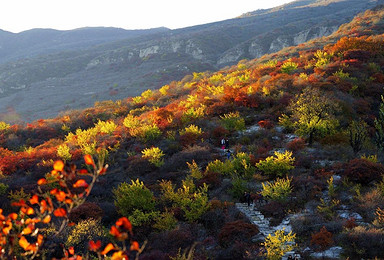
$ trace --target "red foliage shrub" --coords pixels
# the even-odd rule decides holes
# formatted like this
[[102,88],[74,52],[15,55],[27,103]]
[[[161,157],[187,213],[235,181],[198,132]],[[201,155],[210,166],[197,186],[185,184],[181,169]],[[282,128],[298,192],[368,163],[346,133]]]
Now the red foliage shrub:
[[364,184],[367,184],[373,181],[377,181],[381,179],[383,174],[384,174],[384,166],[378,163],[376,163],[363,159],[354,159],[343,165],[345,170],[344,169],[343,175],[353,182]]
[[250,239],[259,232],[258,228],[254,225],[249,223],[247,223],[241,220],[237,220],[239,221],[230,222],[226,223],[220,231],[219,235],[218,236],[219,242],[222,247],[227,248],[231,246],[234,241],[237,241],[250,242]]
[[315,245],[316,249],[322,251],[329,247],[329,246],[333,244],[332,233],[330,232],[323,226],[320,230],[320,231],[314,234],[312,234],[311,240],[311,244],[314,245]]
[[198,186],[204,185],[202,184],[205,183],[209,185],[209,188],[216,188],[220,186],[222,179],[221,180],[221,175],[222,174],[213,172],[209,172],[205,174],[202,179],[199,180]]
[[274,127],[274,126],[273,122],[267,119],[266,120],[262,120],[258,122],[258,125],[263,128],[270,129]]
[[229,131],[225,128],[221,126],[217,126],[219,127],[214,128],[212,132],[211,133],[212,138],[216,139],[217,140],[222,140],[220,139],[226,136],[229,135]]
[[346,220],[343,226],[347,229],[351,229],[357,226],[355,218],[351,217],[353,218],[348,218],[350,219]]
[[199,136],[193,133],[186,133],[182,135],[181,135],[179,139],[181,145],[185,147],[190,146],[196,144],[196,142],[199,138]]
[[249,95],[243,92],[238,92],[234,100],[234,101],[236,105],[248,107],[255,108],[259,107],[260,101],[261,103],[261,99],[258,95],[252,94],[254,95]]
[[69,216],[70,221],[77,223],[77,222],[91,218],[96,219],[102,218],[102,217],[104,213],[102,209],[95,203],[89,202],[85,202],[85,203],[81,205],[72,211]]
[[371,52],[369,51],[358,49],[350,49],[352,50],[345,51],[344,54],[344,59],[350,60],[352,59],[356,59],[362,61],[368,61],[371,56]]
[[300,150],[304,148],[306,144],[304,139],[300,138],[295,138],[295,139],[288,143],[287,145],[287,149],[295,152]]

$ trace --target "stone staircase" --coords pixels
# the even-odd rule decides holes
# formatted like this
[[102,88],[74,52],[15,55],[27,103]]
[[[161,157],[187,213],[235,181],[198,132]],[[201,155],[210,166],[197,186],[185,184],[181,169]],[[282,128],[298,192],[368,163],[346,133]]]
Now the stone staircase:
[[[254,204],[252,204],[248,207],[247,203],[236,203],[235,205],[238,210],[244,214],[248,218],[250,222],[257,226],[263,238],[267,237],[269,234],[273,235],[273,234],[276,230],[280,230],[284,229],[287,233],[288,232],[292,231],[292,228],[290,224],[290,220],[289,217],[285,218],[280,225],[279,225],[275,227],[270,226],[270,223],[268,219],[264,217],[264,215],[259,211],[257,209]],[[290,255],[293,257],[295,256],[299,259],[302,257],[293,251],[290,251],[285,254],[282,258],[282,260],[287,260]]]

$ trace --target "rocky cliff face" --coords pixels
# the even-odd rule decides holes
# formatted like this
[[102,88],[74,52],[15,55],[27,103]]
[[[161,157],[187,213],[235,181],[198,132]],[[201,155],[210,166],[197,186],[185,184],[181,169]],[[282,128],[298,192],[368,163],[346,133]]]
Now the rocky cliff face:
[[317,26],[319,27],[314,27],[295,33],[286,35],[272,34],[266,34],[262,36],[255,39],[249,41],[233,48],[227,51],[218,59],[217,64],[222,65],[233,63],[245,58],[250,59],[258,58],[264,55],[264,54],[276,52],[286,47],[297,45],[308,41],[317,38],[330,35],[338,29],[338,26]]

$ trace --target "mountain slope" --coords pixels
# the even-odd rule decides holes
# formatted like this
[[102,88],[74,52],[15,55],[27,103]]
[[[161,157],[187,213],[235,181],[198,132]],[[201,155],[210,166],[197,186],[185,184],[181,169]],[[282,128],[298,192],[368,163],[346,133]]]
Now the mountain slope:
[[[224,66],[233,64],[244,58],[248,59],[258,57],[266,53],[273,52],[285,47],[329,34],[335,31],[339,25],[350,20],[358,12],[374,6],[378,2],[374,0],[316,1],[299,0],[275,9],[262,10],[229,20],[170,31],[164,30],[143,32],[143,35],[87,48],[83,47],[97,41],[88,42],[82,38],[76,47],[76,41],[63,42],[60,47],[70,46],[65,51],[36,56],[32,51],[30,58],[17,60],[0,65],[0,111],[11,109],[19,114],[25,120],[54,116],[61,111],[90,106],[96,101],[120,98],[139,94],[145,89],[155,89],[173,80],[179,80],[184,76],[196,71],[215,70]],[[48,30],[40,32],[44,35],[58,34],[58,32]],[[82,31],[66,32],[81,37]],[[54,49],[55,45],[39,45],[47,49]],[[33,34],[33,30],[24,34]],[[42,49],[36,47],[37,53]],[[66,38],[61,34],[60,38]],[[48,36],[54,39],[58,37]],[[47,44],[55,41],[51,40]]]
[[[134,240],[146,245],[140,259],[167,259],[180,254],[181,249],[193,247],[189,254],[199,259],[260,259],[285,250],[279,243],[276,248],[272,237],[289,230],[298,246],[293,249],[304,258],[337,258],[382,259],[384,255],[384,198],[384,154],[378,149],[383,149],[384,102],[380,99],[384,82],[384,35],[380,26],[384,21],[384,7],[364,12],[334,34],[273,55],[267,62],[245,61],[219,71],[195,73],[156,90],[143,92],[138,96],[116,101],[99,102],[93,107],[76,111],[66,111],[64,115],[51,119],[42,119],[26,125],[9,125],[0,121],[0,197],[1,215],[4,220],[2,257],[31,251],[30,241],[44,241],[41,247],[34,249],[38,258],[40,249],[47,259],[63,255],[63,244],[72,255],[88,256],[92,254],[122,256],[116,253],[119,243],[108,244],[112,236],[128,245],[133,225]],[[241,201],[245,192],[251,192],[256,210],[253,224],[237,209],[248,206],[234,203]],[[102,232],[95,234],[90,232],[113,225],[120,216],[128,217],[132,223],[120,219],[110,233]],[[45,232],[46,223],[52,223],[51,230],[63,233]],[[22,242],[12,243],[14,237],[20,237]],[[225,151],[221,146],[222,139],[228,146]],[[19,213],[10,214],[18,207],[22,207]],[[88,170],[76,171],[86,165]],[[70,221],[75,226],[68,225],[67,212]],[[88,234],[84,227],[92,227]],[[82,204],[86,197],[90,203]],[[81,232],[81,239],[74,238]],[[101,168],[108,162],[109,168]],[[97,223],[89,222],[96,217]]]

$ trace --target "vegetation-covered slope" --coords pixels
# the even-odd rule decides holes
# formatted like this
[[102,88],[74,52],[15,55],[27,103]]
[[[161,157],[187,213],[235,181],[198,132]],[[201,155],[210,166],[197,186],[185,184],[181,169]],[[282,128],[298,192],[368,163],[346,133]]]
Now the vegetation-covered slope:
[[[3,256],[25,254],[60,258],[64,257],[62,245],[68,255],[86,255],[90,246],[92,256],[111,255],[115,258],[136,252],[138,246],[148,242],[139,259],[170,259],[181,256],[184,249],[193,248],[190,252],[197,259],[254,259],[265,257],[272,259],[285,250],[284,243],[271,250],[275,244],[233,205],[241,200],[245,191],[250,192],[255,205],[277,230],[273,237],[284,238],[279,231],[289,220],[292,231],[286,238],[295,238],[295,251],[306,257],[313,257],[331,247],[342,247],[342,257],[359,258],[383,258],[384,167],[382,154],[384,135],[384,102],[381,98],[384,81],[384,34],[361,35],[359,30],[355,34],[319,48],[302,47],[302,51],[280,54],[262,63],[257,61],[241,62],[235,66],[215,72],[194,73],[155,90],[146,90],[141,95],[118,101],[105,101],[85,110],[71,111],[61,117],[36,121],[25,126],[0,123],[0,153],[2,225],[0,244]],[[384,9],[378,8],[358,16],[351,24],[357,24],[363,20],[366,25],[380,24]],[[221,148],[222,138],[229,140],[228,147]],[[76,170],[75,166],[88,167],[88,171]],[[134,234],[130,232],[131,226],[123,216],[130,218]],[[131,250],[124,248],[124,242],[132,245]],[[107,172],[103,166],[106,161],[109,165]],[[85,204],[81,196],[88,198]],[[82,155],[87,155],[83,164]]]
[[[156,89],[172,80],[179,80],[195,71],[216,70],[226,65],[232,65],[243,59],[252,59],[268,53],[273,53],[285,47],[302,43],[314,38],[329,35],[343,23],[349,22],[356,14],[376,5],[378,0],[312,1],[299,0],[276,9],[260,10],[255,14],[213,23],[174,30],[123,31],[115,29],[84,29],[66,32],[33,30],[14,35],[4,43],[0,43],[12,58],[0,66],[0,111],[16,110],[22,120],[29,121],[56,116],[58,112],[92,106],[95,101],[117,99],[140,94],[145,88]],[[7,34],[3,33],[5,40]],[[11,48],[16,48],[14,53]]]

